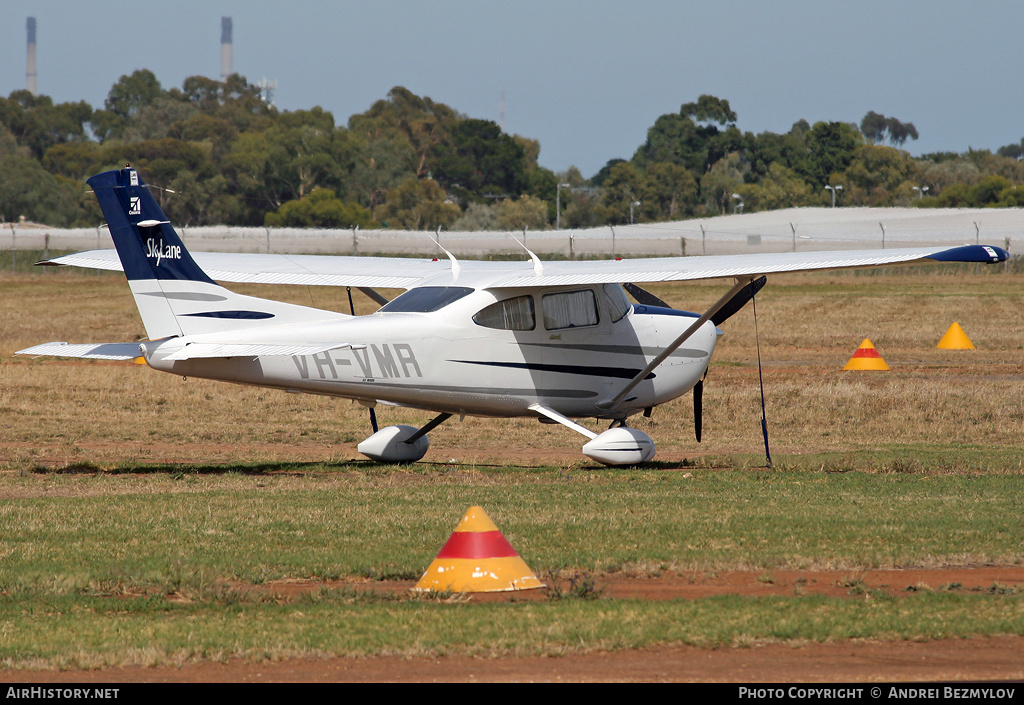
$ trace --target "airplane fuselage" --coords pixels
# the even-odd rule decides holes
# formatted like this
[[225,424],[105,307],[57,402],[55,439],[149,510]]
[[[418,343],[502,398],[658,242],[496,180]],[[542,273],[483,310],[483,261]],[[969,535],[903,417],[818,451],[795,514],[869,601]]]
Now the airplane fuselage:
[[[310,355],[271,355],[209,359],[165,360],[189,341],[178,338],[159,344],[147,343],[147,363],[156,369],[188,377],[199,377],[420,408],[442,412],[486,416],[535,416],[529,405],[542,404],[570,417],[622,418],[686,394],[704,375],[717,339],[716,327],[708,322],[626,398],[621,405],[605,410],[596,405],[611,398],[696,319],[696,315],[670,309],[633,305],[616,319],[616,304],[602,286],[584,286],[577,289],[596,303],[596,322],[567,328],[538,315],[529,330],[498,329],[474,322],[474,316],[494,303],[534,296],[536,311],[543,310],[545,292],[512,290],[499,294],[479,289],[436,311],[379,312],[369,316],[258,329],[260,341],[337,343],[339,347]],[[239,342],[245,342],[245,331],[239,331]],[[202,334],[191,338],[191,342],[202,342]]]

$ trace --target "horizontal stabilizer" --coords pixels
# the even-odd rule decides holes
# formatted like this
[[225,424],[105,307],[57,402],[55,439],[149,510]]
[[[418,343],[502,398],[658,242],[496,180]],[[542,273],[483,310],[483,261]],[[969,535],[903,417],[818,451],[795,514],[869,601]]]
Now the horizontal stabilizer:
[[56,257],[36,262],[36,266],[72,266],[91,269],[110,271],[124,271],[115,250],[109,249],[107,250],[95,250]]
[[97,343],[74,344],[66,342],[49,342],[18,351],[14,354],[37,356],[50,356],[108,360],[131,360],[141,356],[140,343],[136,342],[128,343]]
[[174,361],[198,359],[271,356],[306,356],[319,354],[331,350],[354,347],[363,347],[335,343],[315,345],[299,344],[222,343],[190,343],[164,359]]

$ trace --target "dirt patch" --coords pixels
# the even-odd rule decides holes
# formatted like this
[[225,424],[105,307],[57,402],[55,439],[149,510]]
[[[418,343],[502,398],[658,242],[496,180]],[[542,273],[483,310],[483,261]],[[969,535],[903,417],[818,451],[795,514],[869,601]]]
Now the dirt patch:
[[[129,667],[84,671],[0,671],[0,682],[67,683],[240,682],[579,682],[871,682],[1024,680],[1024,637],[1006,636],[923,642],[851,640],[826,643],[771,643],[744,647],[712,649],[673,645],[644,649],[547,657],[477,659],[472,657],[414,658],[389,657],[298,659],[256,663],[233,660],[226,663],[196,663],[178,667]],[[859,599],[873,590],[902,596],[919,590],[1024,591],[1024,566],[981,566],[968,568],[848,571],[726,571],[715,573],[689,573],[640,578],[617,575],[592,577],[602,599],[690,599],[725,594],[755,596],[817,594]],[[324,587],[345,587],[373,592],[405,593],[413,586],[412,582],[323,582],[288,580],[251,588],[288,596]],[[488,602],[550,599],[543,590],[510,593],[475,594],[465,599]]]
[[407,659],[394,657],[299,659],[251,664],[238,662],[189,664],[183,667],[146,668],[132,667],[87,671],[36,672],[0,672],[0,682],[43,683],[106,683],[383,682],[699,682],[772,683],[808,682],[851,683],[937,681],[1010,681],[1024,679],[1024,637],[995,637],[933,642],[874,642],[864,641],[793,645],[771,644],[742,648],[707,649],[685,646],[669,646],[639,650],[554,657],[483,659],[456,656],[433,659]]
[[[580,576],[592,583],[595,596],[605,599],[663,600],[704,598],[719,595],[737,595],[754,597],[816,595],[835,597],[857,597],[872,591],[898,597],[921,591],[1024,592],[1024,566],[982,566],[926,569],[819,571],[784,570],[693,572],[649,577],[633,577],[617,574]],[[415,581],[333,581],[286,580],[267,583],[257,588],[235,585],[235,589],[256,589],[287,598],[324,587],[334,589],[344,588],[376,594],[405,594],[413,588]],[[506,602],[539,601],[551,599],[548,589],[508,592],[476,593],[462,598],[476,602]],[[564,594],[570,590],[566,575],[561,577],[558,586]]]
[[[130,683],[191,682],[208,683],[264,682],[707,682],[774,683],[811,682],[848,683],[939,681],[1007,681],[1024,679],[1024,637],[996,637],[934,642],[878,642],[860,641],[795,645],[771,644],[742,648],[707,649],[685,646],[668,646],[639,650],[554,657],[485,659],[454,656],[434,659],[406,659],[397,657],[302,659],[252,664],[234,662],[187,665],[181,668],[120,668],[97,671],[32,673],[30,678],[12,678],[21,682]],[[0,683],[22,673],[0,673]]]

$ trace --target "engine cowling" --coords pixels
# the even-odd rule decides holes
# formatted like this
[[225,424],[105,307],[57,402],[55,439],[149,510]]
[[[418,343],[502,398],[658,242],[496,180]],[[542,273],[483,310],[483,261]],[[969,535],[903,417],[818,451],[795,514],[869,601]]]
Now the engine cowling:
[[655,456],[656,449],[654,442],[647,434],[634,428],[626,427],[616,427],[605,431],[584,445],[582,451],[584,455],[596,461],[609,466],[624,465],[633,465],[645,462]]

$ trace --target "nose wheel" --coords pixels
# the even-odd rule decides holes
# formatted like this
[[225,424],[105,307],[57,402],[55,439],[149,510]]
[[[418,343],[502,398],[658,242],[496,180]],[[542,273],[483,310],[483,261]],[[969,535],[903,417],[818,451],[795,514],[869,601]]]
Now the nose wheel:
[[595,461],[611,466],[640,464],[654,457],[656,450],[653,440],[645,433],[637,429],[626,426],[625,419],[614,419],[608,429],[602,433],[598,434],[580,425],[549,407],[537,404],[528,407],[534,412],[565,426],[591,439],[582,447],[583,454]]
[[645,433],[637,429],[626,426],[624,422],[599,434],[583,446],[582,450],[583,454],[592,459],[605,465],[613,466],[624,465],[636,465],[647,461],[654,457],[656,450],[653,440]]

